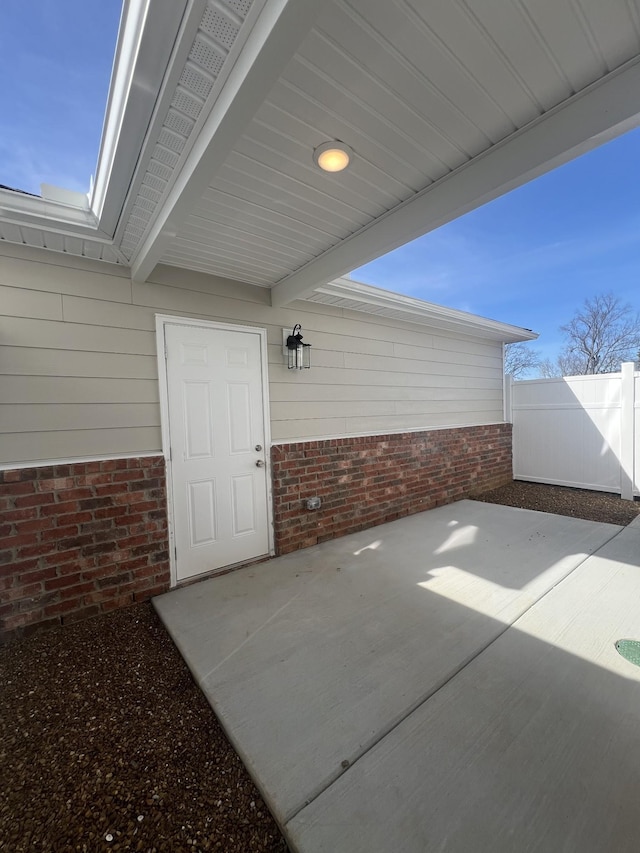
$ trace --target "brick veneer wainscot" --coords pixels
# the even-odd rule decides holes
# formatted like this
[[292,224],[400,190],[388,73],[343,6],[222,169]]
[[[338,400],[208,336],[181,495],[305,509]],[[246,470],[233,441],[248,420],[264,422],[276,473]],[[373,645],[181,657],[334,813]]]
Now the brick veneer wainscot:
[[0,472],[0,638],[6,639],[46,625],[72,622],[149,598],[168,589],[170,581],[164,459],[158,456],[57,465]]
[[[512,435],[511,424],[499,424],[407,433],[304,442],[273,446],[272,453],[276,553],[283,554],[459,499],[509,482],[512,478]],[[322,509],[315,511],[306,510],[305,499],[316,495],[322,498]]]

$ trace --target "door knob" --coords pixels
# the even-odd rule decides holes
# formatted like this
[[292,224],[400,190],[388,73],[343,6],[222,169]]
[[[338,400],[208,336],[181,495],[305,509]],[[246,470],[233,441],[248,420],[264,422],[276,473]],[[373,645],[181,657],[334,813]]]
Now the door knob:
[[263,460],[257,460],[255,464],[256,464],[256,467],[264,467],[265,464]]

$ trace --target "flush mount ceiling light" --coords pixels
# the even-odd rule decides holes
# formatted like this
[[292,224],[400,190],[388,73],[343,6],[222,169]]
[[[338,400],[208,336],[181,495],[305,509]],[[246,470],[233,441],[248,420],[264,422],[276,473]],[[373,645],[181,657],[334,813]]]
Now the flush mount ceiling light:
[[337,141],[326,142],[317,147],[314,151],[313,156],[314,161],[319,168],[328,172],[338,172],[344,170],[349,164],[353,157],[353,151],[348,145],[336,140]]

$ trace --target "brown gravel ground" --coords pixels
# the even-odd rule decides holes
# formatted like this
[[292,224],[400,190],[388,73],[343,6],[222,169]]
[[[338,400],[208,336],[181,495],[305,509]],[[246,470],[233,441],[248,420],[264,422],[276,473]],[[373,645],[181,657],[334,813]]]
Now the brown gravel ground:
[[9,853],[55,853],[115,851],[144,851],[148,853],[284,851],[288,849],[260,796],[150,604],[144,604],[39,634],[0,649],[0,850]]
[[640,501],[621,500],[620,495],[594,491],[520,481],[514,481],[504,486],[473,497],[475,500],[523,508],[625,526],[635,519],[640,512]]
[[[0,648],[0,681],[3,705],[0,715],[0,851],[11,853],[99,853],[109,851],[143,851],[147,853],[287,851],[286,845],[259,794],[150,604],[143,604],[41,634]],[[515,482],[475,497],[483,501],[626,525],[640,513],[640,503],[623,501],[616,495],[522,482]]]

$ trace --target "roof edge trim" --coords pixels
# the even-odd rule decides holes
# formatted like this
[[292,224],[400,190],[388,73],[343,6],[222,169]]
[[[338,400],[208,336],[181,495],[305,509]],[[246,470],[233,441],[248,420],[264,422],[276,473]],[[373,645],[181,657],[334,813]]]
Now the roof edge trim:
[[94,237],[98,236],[98,224],[95,216],[90,209],[73,204],[69,204],[55,199],[48,199],[11,190],[0,189],[0,221],[15,221],[19,217],[16,223],[28,226],[49,228],[53,226],[64,229],[68,228],[76,232],[81,231],[88,236]]
[[95,176],[90,197],[90,206],[104,230],[113,236],[120,215],[167,66],[189,0],[124,0],[114,60]]
[[507,343],[534,340],[538,338],[537,333],[525,328],[493,320],[456,309],[446,307],[346,278],[341,278],[317,288],[315,292],[323,295],[359,301],[365,306],[372,306],[393,311],[406,313],[408,322],[429,322],[450,328],[455,327],[462,332],[473,334]]
[[113,63],[95,176],[91,192],[90,206],[99,219],[103,209],[109,179],[122,126],[124,113],[138,55],[142,31],[148,10],[149,0],[124,0],[120,20],[116,47]]

